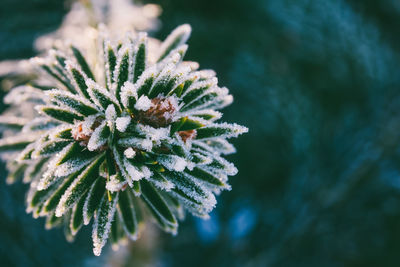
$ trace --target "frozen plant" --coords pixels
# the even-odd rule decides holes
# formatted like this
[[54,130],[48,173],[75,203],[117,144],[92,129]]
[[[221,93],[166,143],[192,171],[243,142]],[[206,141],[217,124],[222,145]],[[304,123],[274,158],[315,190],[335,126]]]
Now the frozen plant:
[[[128,238],[137,240],[144,217],[151,218],[165,231],[173,234],[177,233],[178,219],[183,219],[185,209],[198,217],[206,218],[216,203],[215,195],[228,188],[228,176],[237,174],[237,169],[220,155],[236,152],[234,148],[226,139],[248,132],[246,128],[240,125],[216,122],[223,116],[218,110],[233,102],[228,89],[219,87],[215,73],[210,70],[198,70],[198,63],[183,61],[191,29],[189,25],[182,25],[176,29],[158,46],[148,47],[148,39],[145,33],[135,34],[128,33],[123,39],[111,39],[105,28],[99,36],[100,47],[96,64],[102,66],[101,71],[93,72],[93,66],[84,58],[86,52],[70,45],[68,49],[50,50],[47,57],[30,60],[41,70],[41,80],[52,81],[54,86],[41,86],[36,83],[12,89],[3,101],[11,106],[0,119],[0,124],[4,129],[0,149],[10,171],[7,182],[19,180],[30,184],[27,200],[27,211],[32,213],[34,217],[46,216],[46,227],[50,228],[64,223],[67,240],[72,240],[81,227],[90,223],[93,217],[93,253],[99,255],[109,236],[115,248]],[[35,107],[35,115],[25,111]]]

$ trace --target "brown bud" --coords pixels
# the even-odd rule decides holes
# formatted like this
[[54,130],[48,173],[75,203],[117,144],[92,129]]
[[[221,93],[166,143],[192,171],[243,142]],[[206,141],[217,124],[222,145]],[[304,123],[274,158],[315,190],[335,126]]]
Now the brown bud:
[[164,127],[171,123],[174,115],[176,112],[177,105],[175,99],[170,97],[168,98],[162,98],[157,98],[151,99],[152,105],[147,111],[140,111],[138,115],[138,120],[143,123],[151,126],[156,128],[160,127]]

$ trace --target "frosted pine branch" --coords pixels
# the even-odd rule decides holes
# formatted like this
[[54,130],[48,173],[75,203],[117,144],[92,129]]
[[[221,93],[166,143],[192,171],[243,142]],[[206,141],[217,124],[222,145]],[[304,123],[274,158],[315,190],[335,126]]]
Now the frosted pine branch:
[[[1,119],[1,128],[6,129],[0,147],[10,172],[8,181],[13,182],[19,179],[31,184],[27,198],[27,211],[32,213],[34,217],[47,217],[46,227],[50,228],[63,223],[68,227],[67,240],[72,239],[83,225],[88,225],[93,218],[93,238],[94,254],[99,255],[108,238],[112,239],[113,247],[117,247],[127,237],[135,241],[139,235],[143,211],[165,231],[173,234],[177,233],[178,221],[182,217],[182,209],[205,219],[216,204],[215,194],[230,188],[227,177],[237,173],[236,167],[221,156],[234,153],[236,149],[226,140],[247,132],[247,128],[239,125],[219,122],[223,114],[218,111],[233,101],[228,89],[219,87],[215,72],[208,70],[198,70],[198,63],[183,61],[191,29],[189,25],[183,25],[174,30],[160,45],[152,49],[148,48],[148,37],[144,34],[127,35],[123,40],[111,40],[105,32],[101,33],[100,47],[97,62],[103,67],[100,75],[93,71],[94,67],[84,59],[87,52],[72,46],[65,49],[52,50],[47,57],[31,60],[40,70],[40,79],[54,86],[27,85],[11,91],[4,99],[13,106]],[[27,106],[35,106],[35,113],[25,117],[21,111]]]

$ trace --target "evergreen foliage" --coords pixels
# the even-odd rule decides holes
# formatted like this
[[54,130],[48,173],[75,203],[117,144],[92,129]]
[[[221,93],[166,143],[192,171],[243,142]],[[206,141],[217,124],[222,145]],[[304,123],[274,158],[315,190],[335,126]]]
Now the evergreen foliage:
[[[11,107],[0,119],[4,134],[0,142],[0,149],[10,171],[7,181],[11,183],[19,180],[31,184],[27,196],[27,210],[35,217],[46,217],[46,229],[63,224],[67,226],[65,232],[68,240],[72,240],[83,225],[88,225],[93,218],[93,253],[98,256],[109,237],[115,248],[127,239],[137,240],[146,217],[151,218],[165,231],[173,234],[177,233],[179,219],[183,219],[185,210],[202,218],[208,218],[208,214],[216,205],[215,195],[229,188],[228,177],[237,173],[237,169],[221,156],[235,152],[234,148],[226,139],[248,132],[246,128],[240,125],[216,122],[223,115],[218,111],[233,102],[228,89],[219,87],[215,73],[210,70],[198,70],[198,63],[183,61],[191,29],[189,25],[182,25],[176,29],[156,48],[150,49],[148,43],[155,42],[144,33],[137,34],[129,33],[123,39],[111,40],[104,26],[98,36],[100,46],[96,64],[91,64],[85,58],[85,52],[74,46],[51,49],[46,57],[32,59],[31,63],[39,68],[41,80],[54,82],[52,86],[26,85],[13,89],[4,99]],[[32,110],[24,117],[20,110]]]

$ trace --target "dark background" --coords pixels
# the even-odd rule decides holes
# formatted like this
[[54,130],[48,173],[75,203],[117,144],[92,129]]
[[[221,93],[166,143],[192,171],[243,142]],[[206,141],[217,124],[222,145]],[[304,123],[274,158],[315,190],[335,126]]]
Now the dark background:
[[[150,250],[150,265],[169,266],[400,266],[400,258],[400,2],[396,0],[298,0],[294,1],[284,0],[162,0],[148,2],[160,4],[164,10],[161,16],[162,28],[154,36],[163,39],[177,25],[191,23],[193,30],[186,59],[198,61],[202,68],[212,68],[218,73],[219,84],[228,87],[235,98],[234,104],[225,109],[224,120],[245,125],[250,129],[249,133],[233,141],[239,153],[228,157],[239,168],[239,174],[231,179],[233,191],[222,193],[210,220],[202,221],[187,215],[176,237],[160,234],[157,243]],[[107,261],[108,254],[96,259],[91,253],[90,229],[86,228],[71,245],[65,241],[61,230],[45,231],[42,220],[35,220],[24,213],[24,185],[6,186],[2,178],[0,184],[0,266],[96,266]],[[35,55],[31,45],[35,38],[57,28],[68,8],[60,1],[32,0],[2,0],[0,4],[0,59],[26,58]],[[123,266],[141,266],[145,263],[133,256],[124,259]],[[135,243],[130,247],[135,256]]]

